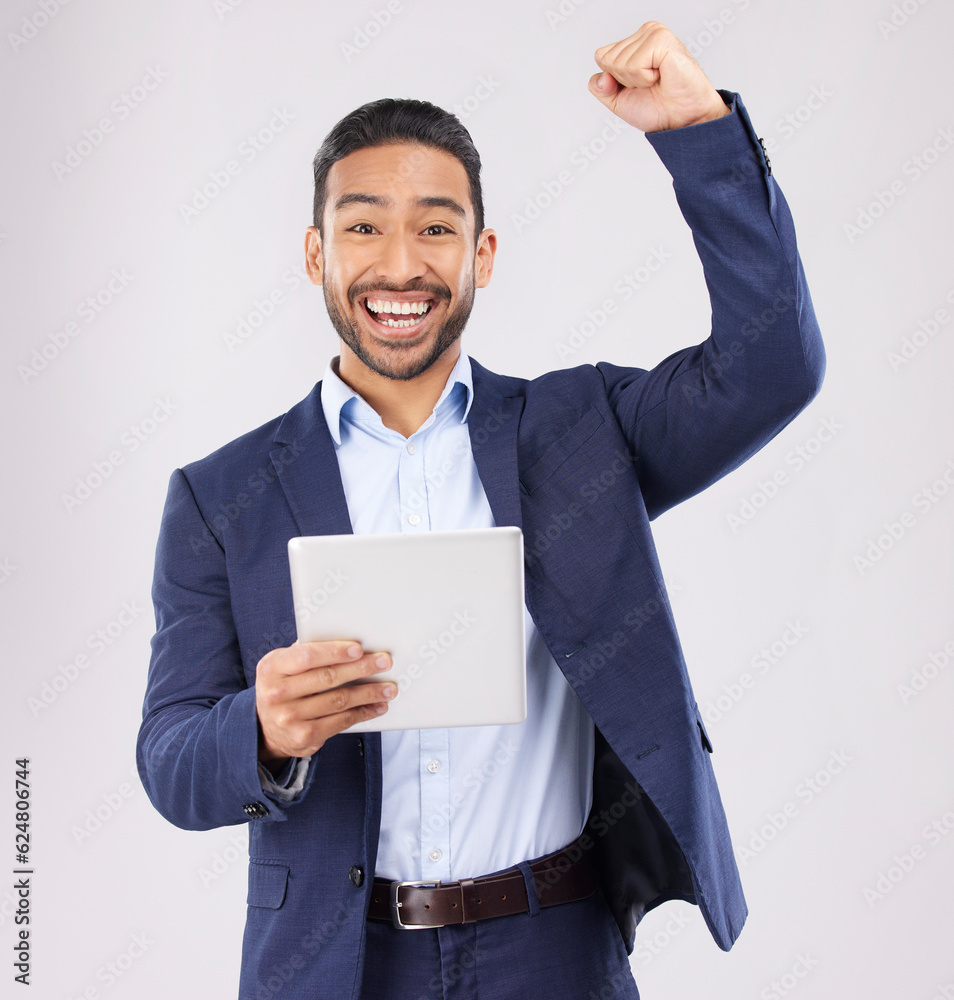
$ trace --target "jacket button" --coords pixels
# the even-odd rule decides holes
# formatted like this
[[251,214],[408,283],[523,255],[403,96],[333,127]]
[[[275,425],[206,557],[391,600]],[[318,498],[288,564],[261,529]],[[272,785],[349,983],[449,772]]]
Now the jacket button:
[[249,818],[255,819],[265,817],[269,812],[268,808],[261,802],[251,802],[243,805],[243,810]]
[[364,874],[363,870],[360,866],[354,865],[349,868],[349,879],[352,885],[359,888],[363,883],[364,879]]

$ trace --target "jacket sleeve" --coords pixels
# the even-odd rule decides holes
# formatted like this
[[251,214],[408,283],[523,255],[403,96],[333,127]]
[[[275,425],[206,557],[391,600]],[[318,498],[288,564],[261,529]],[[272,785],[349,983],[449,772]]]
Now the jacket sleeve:
[[200,830],[255,820],[267,822],[284,820],[288,800],[260,770],[258,762],[258,725],[254,689],[246,683],[232,611],[225,554],[202,515],[184,472],[178,469],[171,478],[157,545],[153,591],[156,625],[136,757],[140,776],[151,802],[167,820],[185,829]]
[[750,457],[789,423],[819,391],[825,371],[825,354],[797,247],[791,214],[739,95],[720,90],[732,113],[710,122],[646,135],[672,176],[678,205],[691,229],[711,301],[711,334],[703,343],[676,352],[649,371],[598,363],[611,404],[634,453],[640,484],[650,518],[697,493]]

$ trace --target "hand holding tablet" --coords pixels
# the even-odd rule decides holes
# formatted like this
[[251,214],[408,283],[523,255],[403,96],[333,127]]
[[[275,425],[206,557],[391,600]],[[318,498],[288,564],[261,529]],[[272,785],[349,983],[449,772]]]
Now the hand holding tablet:
[[[260,727],[259,760],[266,764],[292,757],[306,757],[316,753],[327,739],[354,723],[373,719],[387,710],[387,703],[398,691],[395,683],[371,683],[393,665],[388,653],[365,652],[353,639],[300,643],[272,650],[258,664],[256,680],[256,704]],[[366,681],[359,686],[352,683],[358,680]]]
[[[301,704],[283,709],[296,726],[308,720],[298,713],[335,708],[309,732],[350,732],[517,723],[526,718],[526,687],[523,537],[519,527],[503,527],[418,533],[310,536],[291,539],[288,546],[299,647],[320,647],[313,664],[294,672],[284,656],[273,667],[283,673],[278,688],[297,697]],[[335,660],[349,644],[343,637],[353,637],[368,651],[388,651],[394,666],[376,675],[371,652],[352,664]],[[373,714],[369,706],[382,703],[384,682],[395,683],[399,692],[383,714]],[[334,686],[315,688],[315,666],[322,683],[333,680]],[[371,686],[373,691],[351,690]]]

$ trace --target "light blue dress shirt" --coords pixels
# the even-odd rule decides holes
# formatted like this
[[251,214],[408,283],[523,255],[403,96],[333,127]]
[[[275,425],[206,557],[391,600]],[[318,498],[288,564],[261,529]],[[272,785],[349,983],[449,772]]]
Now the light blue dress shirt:
[[[593,722],[557,666],[525,608],[527,655],[527,720],[515,725],[382,732],[383,794],[381,828],[375,875],[389,879],[450,881],[494,872],[562,848],[581,834],[591,804],[594,739]],[[379,415],[336,374],[337,356],[328,365],[322,380],[321,403],[335,448],[354,533],[411,533],[450,529],[494,527],[495,522],[473,458],[467,423],[473,392],[470,358],[462,351],[430,416],[410,438],[384,425]]]

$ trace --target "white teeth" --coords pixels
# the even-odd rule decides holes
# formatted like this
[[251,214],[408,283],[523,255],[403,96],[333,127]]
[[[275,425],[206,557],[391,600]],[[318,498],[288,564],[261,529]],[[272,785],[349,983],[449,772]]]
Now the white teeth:
[[386,300],[372,300],[367,300],[367,306],[370,311],[376,313],[383,312],[395,315],[406,315],[410,314],[423,315],[429,308],[429,304],[425,302],[394,302]]

